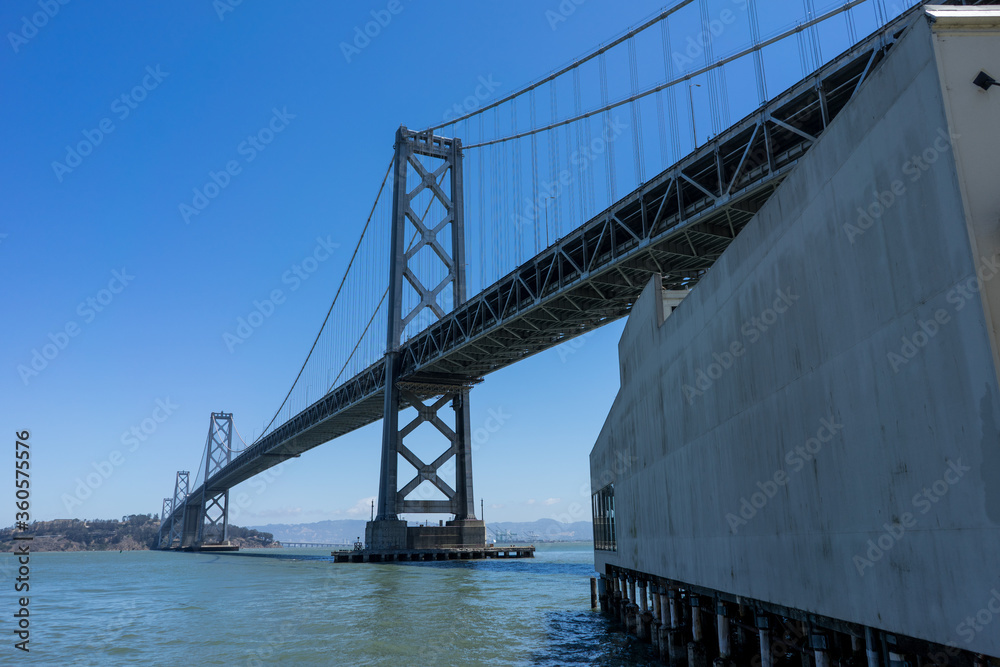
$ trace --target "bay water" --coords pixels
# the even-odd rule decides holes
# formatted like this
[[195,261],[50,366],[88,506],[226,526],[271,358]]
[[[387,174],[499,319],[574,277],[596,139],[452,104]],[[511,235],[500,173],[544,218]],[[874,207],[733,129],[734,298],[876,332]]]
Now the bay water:
[[333,563],[328,549],[259,549],[227,554],[148,552],[81,552],[32,554],[30,580],[30,654],[15,649],[14,620],[18,594],[14,594],[14,555],[3,554],[0,576],[9,580],[0,606],[5,646],[0,646],[0,664],[91,665],[536,665],[655,665],[649,650],[614,630],[600,613],[590,609],[589,578],[594,575],[591,544],[543,544],[532,559],[374,564]]

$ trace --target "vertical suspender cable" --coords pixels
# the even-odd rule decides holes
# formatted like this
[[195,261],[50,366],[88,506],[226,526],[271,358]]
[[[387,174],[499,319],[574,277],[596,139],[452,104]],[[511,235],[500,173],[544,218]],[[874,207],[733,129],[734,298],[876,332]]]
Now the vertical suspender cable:
[[[615,163],[613,146],[605,141],[605,149],[607,177],[607,188],[608,198],[606,203],[610,203],[617,200],[615,176]],[[608,106],[608,93],[607,70],[605,54],[603,53],[598,57],[599,63],[601,96],[602,106]],[[611,114],[610,110],[606,110],[603,114],[604,118],[604,127],[601,135],[607,138],[607,131],[612,125]]]
[[[538,254],[540,250],[539,243],[539,226],[542,214],[540,210],[541,204],[539,197],[538,181],[539,177],[537,134],[532,134],[530,138],[531,163],[532,169],[531,179],[532,193],[531,218],[534,236],[534,254]],[[536,129],[536,111],[535,92],[533,88],[529,93],[530,111],[530,129]]]
[[[643,148],[641,119],[640,114],[639,100],[635,99],[630,104],[631,118],[633,126],[632,130],[634,165],[636,184],[645,183]],[[630,75],[631,93],[634,97],[639,91],[638,68],[634,36],[627,41]]]

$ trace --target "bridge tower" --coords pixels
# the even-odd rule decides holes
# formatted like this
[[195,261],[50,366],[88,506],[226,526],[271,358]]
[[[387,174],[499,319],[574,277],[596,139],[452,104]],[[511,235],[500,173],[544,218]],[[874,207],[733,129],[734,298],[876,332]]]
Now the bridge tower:
[[176,477],[174,495],[171,501],[171,510],[180,508],[180,515],[176,512],[172,512],[167,543],[164,548],[173,548],[175,539],[179,548],[183,540],[183,530],[186,513],[186,502],[189,491],[189,471],[178,471]]
[[212,477],[230,463],[232,455],[233,418],[231,413],[212,412],[206,447],[204,478],[201,499],[198,506],[198,520],[192,528],[194,533],[192,546],[199,547],[204,544],[225,544],[228,540],[228,525],[229,489],[210,489],[209,481]]
[[[369,549],[388,549],[481,546],[485,543],[485,526],[475,515],[472,475],[469,392],[473,379],[457,376],[401,375],[403,360],[400,351],[404,330],[418,317],[430,316],[430,323],[445,317],[449,285],[452,309],[466,300],[466,277],[461,140],[399,128],[396,134],[394,169],[385,394],[381,467],[377,516],[366,528],[366,539]],[[431,423],[447,445],[445,451],[429,463],[422,461],[403,441],[422,423]],[[423,528],[408,533],[405,521],[398,518],[403,513],[453,513],[454,519],[438,530]],[[441,278],[435,286],[425,286],[426,276],[417,273],[417,257],[424,249],[425,263],[434,262]],[[413,499],[408,497],[426,480],[445,496],[444,500]],[[417,470],[417,475],[400,489],[397,476],[400,455]],[[409,285],[420,300],[408,312],[404,312],[404,284]],[[455,489],[437,473],[454,457]],[[416,419],[401,427],[399,413],[408,406],[417,409]],[[453,429],[437,414],[449,404],[454,413]],[[438,237],[450,228],[450,244]],[[435,219],[425,220],[434,203]],[[412,229],[410,246],[406,247],[407,232]]]
[[169,526],[168,519],[172,512],[172,498],[163,498],[162,511],[160,517],[160,525],[158,531],[158,536],[157,549],[161,549],[165,548],[165,539],[169,537]]

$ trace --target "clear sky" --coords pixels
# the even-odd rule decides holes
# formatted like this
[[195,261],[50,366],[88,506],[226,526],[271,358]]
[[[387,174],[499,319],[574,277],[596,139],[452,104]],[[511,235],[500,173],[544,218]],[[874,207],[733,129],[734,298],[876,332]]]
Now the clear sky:
[[[16,431],[30,430],[33,519],[100,518],[158,511],[173,488],[175,470],[197,468],[212,411],[233,411],[237,428],[248,441],[278,407],[316,334],[387,166],[397,126],[426,127],[474,92],[486,78],[502,96],[581,55],[660,9],[663,0],[459,2],[263,2],[211,0],[127,4],[60,0],[9,0],[0,9],[0,68],[2,155],[0,159],[0,302],[5,316],[0,353],[0,421],[11,466]],[[537,519],[590,520],[588,454],[618,388],[616,346],[622,322],[491,376],[471,393],[473,427],[500,413],[503,423],[474,454],[475,496],[485,499],[487,521]],[[271,477],[241,486],[253,501],[232,522],[242,525],[368,517],[368,502],[377,492],[381,425],[376,424],[306,453]],[[222,335],[274,288],[284,288],[287,299],[245,343],[230,352]],[[293,290],[284,275],[325,242],[330,256]],[[215,172],[220,191],[195,216],[182,209],[211,178]],[[368,43],[354,42],[357,31],[375,16],[387,24]],[[794,24],[794,15],[775,10],[768,26]],[[274,139],[265,145],[246,141],[268,126]],[[798,59],[782,73],[789,83],[802,76]],[[830,33],[842,49],[846,28]],[[717,0],[715,11],[742,0]],[[815,1],[818,10],[843,3]],[[218,176],[233,162],[232,175]]]

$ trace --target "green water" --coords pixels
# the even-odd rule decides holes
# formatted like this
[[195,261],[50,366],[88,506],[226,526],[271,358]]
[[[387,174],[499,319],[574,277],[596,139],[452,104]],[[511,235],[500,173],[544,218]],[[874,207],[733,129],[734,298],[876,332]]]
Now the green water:
[[0,600],[6,646],[0,646],[0,664],[288,665],[608,665],[655,664],[645,647],[635,647],[589,607],[589,577],[594,574],[591,545],[541,545],[535,559],[463,562],[377,564],[333,564],[326,549],[273,549],[214,555],[150,552],[41,553],[31,555],[30,606],[30,655],[14,649],[12,614],[16,609],[11,555],[3,555],[0,577],[10,582]]

